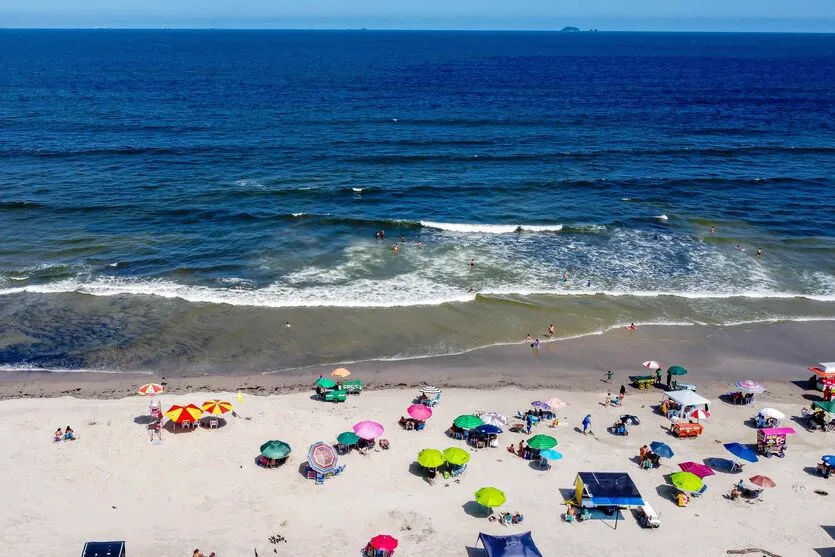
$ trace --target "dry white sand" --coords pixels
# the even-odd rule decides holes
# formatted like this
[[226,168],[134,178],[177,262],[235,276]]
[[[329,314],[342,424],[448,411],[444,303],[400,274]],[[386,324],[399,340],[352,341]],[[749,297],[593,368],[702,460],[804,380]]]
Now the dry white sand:
[[[661,395],[629,393],[624,409],[644,420],[628,437],[615,437],[604,430],[623,411],[600,406],[604,394],[502,390],[447,390],[425,432],[402,431],[396,424],[415,392],[401,390],[369,391],[338,405],[311,400],[309,394],[251,397],[238,404],[232,392],[161,396],[163,405],[191,402],[198,404],[217,395],[232,401],[243,418],[230,418],[220,430],[164,434],[161,443],[150,443],[147,430],[133,418],[147,414],[149,399],[136,396],[120,400],[30,399],[0,401],[0,472],[4,486],[0,522],[3,526],[2,555],[36,555],[43,557],[78,555],[86,540],[126,540],[130,556],[187,557],[195,547],[225,557],[261,555],[356,556],[374,534],[389,533],[400,539],[399,556],[481,556],[472,548],[479,532],[505,534],[530,530],[544,555],[657,555],[661,552],[685,556],[724,555],[727,549],[759,547],[782,556],[816,555],[835,544],[823,527],[835,525],[835,479],[826,480],[808,473],[822,454],[835,452],[835,433],[808,432],[797,426],[786,458],[769,458],[747,466],[745,475],[766,474],[778,483],[755,505],[722,497],[739,477],[721,473],[707,479],[709,492],[685,508],[677,508],[667,496],[664,475],[678,470],[677,462],[727,456],[721,442],[755,442],[756,430],[743,423],[757,408],[730,406],[717,401],[704,435],[697,440],[677,440],[666,434],[667,422],[649,409]],[[493,410],[510,415],[533,400],[556,396],[571,403],[559,428],[538,427],[538,432],[556,435],[564,459],[545,472],[506,452],[504,446],[528,436],[503,433],[501,448],[474,451],[467,471],[459,482],[441,480],[431,487],[409,469],[421,448],[467,447],[446,437],[445,430],[457,415],[476,410]],[[562,490],[570,490],[577,471],[628,471],[645,497],[661,514],[661,529],[642,530],[630,514],[616,527],[599,520],[570,525],[560,522]],[[335,436],[363,418],[382,422],[392,450],[345,456],[346,473],[319,486],[299,475],[309,445],[316,440],[335,442]],[[467,513],[476,489],[493,485],[507,492],[506,510],[524,512],[525,527],[503,527]],[[677,453],[658,470],[643,471],[631,460],[640,446],[653,440],[667,441]],[[284,467],[267,471],[253,464],[260,444],[269,439],[283,439],[295,450]],[[766,394],[763,403],[796,416],[806,402],[797,394],[778,400]],[[53,431],[70,423],[80,437],[80,441],[52,443]],[[594,435],[585,437],[573,430],[587,411],[592,411]],[[274,547],[267,539],[278,533],[288,540]],[[829,490],[830,496],[814,494],[815,489]]]

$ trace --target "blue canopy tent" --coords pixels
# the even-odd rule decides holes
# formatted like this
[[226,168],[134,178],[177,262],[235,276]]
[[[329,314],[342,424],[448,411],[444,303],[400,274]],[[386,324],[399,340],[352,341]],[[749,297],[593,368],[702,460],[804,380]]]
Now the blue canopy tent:
[[[575,503],[580,506],[588,508],[602,507],[627,508],[634,508],[642,506],[646,503],[628,473],[614,472],[579,472],[575,481]],[[619,512],[615,511],[615,527],[616,529]]]
[[542,553],[538,549],[533,541],[531,531],[521,534],[505,536],[494,536],[480,533],[476,545],[480,541],[489,557],[543,557]]

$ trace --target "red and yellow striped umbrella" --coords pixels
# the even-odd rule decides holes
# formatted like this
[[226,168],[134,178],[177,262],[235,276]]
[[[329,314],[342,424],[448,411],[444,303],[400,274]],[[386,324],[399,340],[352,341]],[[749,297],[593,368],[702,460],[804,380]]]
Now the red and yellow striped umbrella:
[[175,423],[181,423],[186,421],[195,422],[199,419],[203,412],[203,410],[193,404],[190,404],[184,407],[177,405],[173,406],[164,414]]
[[202,406],[203,411],[209,414],[217,415],[221,415],[232,410],[232,404],[227,401],[223,401],[216,399],[215,399],[204,402]]
[[163,386],[159,384],[154,383],[150,383],[142,386],[138,389],[138,393],[144,395],[155,395],[163,392],[164,390]]

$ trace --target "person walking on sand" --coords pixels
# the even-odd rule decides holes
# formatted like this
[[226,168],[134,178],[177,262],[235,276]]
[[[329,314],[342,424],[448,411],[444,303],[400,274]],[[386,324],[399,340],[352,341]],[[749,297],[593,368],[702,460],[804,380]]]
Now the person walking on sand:
[[550,323],[549,327],[548,328],[548,336],[552,338],[555,332],[555,327],[553,323]]
[[613,377],[613,372],[610,370],[608,370],[607,369],[605,382],[610,383]]
[[608,392],[605,399],[604,404],[604,406],[609,407],[611,404],[611,394],[612,393]]
[[583,434],[586,435],[590,432],[591,420],[591,415],[587,414],[582,421],[583,430]]
[[625,385],[622,384],[619,391],[620,395],[621,402],[623,402],[626,392],[626,390]]

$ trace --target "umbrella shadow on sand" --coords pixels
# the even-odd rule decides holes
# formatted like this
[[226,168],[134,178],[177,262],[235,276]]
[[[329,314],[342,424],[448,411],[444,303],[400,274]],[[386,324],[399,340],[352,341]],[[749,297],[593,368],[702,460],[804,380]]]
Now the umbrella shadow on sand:
[[491,509],[484,506],[473,500],[469,501],[462,505],[462,508],[466,514],[472,517],[482,519],[489,517],[492,513]]
[[134,417],[133,421],[135,424],[148,426],[157,419],[148,414],[138,416]]
[[415,462],[411,462],[409,466],[409,473],[417,477],[424,479],[428,478],[428,473],[426,469],[422,467],[419,463]]
[[[662,484],[656,487],[656,493],[663,499],[667,501],[674,506],[678,506],[675,498],[678,492],[677,488],[671,485],[667,484]],[[668,480],[669,475],[665,476],[665,480]]]

